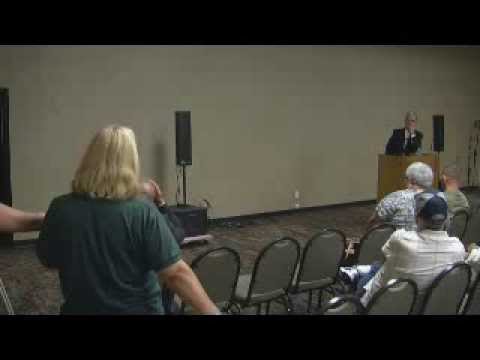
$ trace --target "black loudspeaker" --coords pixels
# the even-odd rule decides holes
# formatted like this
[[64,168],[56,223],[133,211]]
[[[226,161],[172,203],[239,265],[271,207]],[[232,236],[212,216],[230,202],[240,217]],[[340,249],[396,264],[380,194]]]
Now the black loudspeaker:
[[444,116],[442,115],[434,115],[433,118],[433,150],[436,152],[443,152],[444,150]]
[[207,234],[208,221],[207,212],[207,208],[199,207],[189,205],[187,206],[173,206],[169,207],[172,213],[176,215],[182,224],[185,231],[185,236],[188,237],[198,236]]
[[176,131],[176,164],[181,166],[182,165],[192,165],[192,148],[191,125],[191,111],[175,111]]

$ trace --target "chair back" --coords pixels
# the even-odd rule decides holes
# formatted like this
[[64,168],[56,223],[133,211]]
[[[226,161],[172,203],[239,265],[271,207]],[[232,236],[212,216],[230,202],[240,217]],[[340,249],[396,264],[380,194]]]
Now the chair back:
[[384,262],[384,256],[382,250],[383,246],[393,233],[396,229],[393,225],[383,224],[370,229],[361,239],[358,248],[358,264],[364,265],[367,264],[371,264],[374,262]]
[[292,281],[300,256],[300,245],[297,240],[287,237],[278,240],[274,241],[265,247],[259,254],[256,259],[252,273],[252,276],[247,297],[250,299],[252,294],[260,294],[272,292],[281,289],[288,291],[291,285]]
[[407,315],[412,313],[417,297],[418,291],[416,283],[410,279],[392,279],[383,287],[376,292],[369,303],[366,308],[366,313],[370,315]]
[[451,219],[450,225],[447,231],[448,231],[449,236],[455,237],[459,238],[464,243],[465,232],[466,232],[469,219],[469,215],[468,211],[464,210],[465,209],[455,210]]
[[192,261],[191,267],[210,298],[215,303],[230,303],[234,295],[238,280],[240,269],[240,257],[237,251],[228,247],[220,247],[208,251],[200,255]]
[[458,262],[441,272],[434,280],[432,284],[426,291],[422,306],[420,308],[420,313],[427,315],[454,315],[458,314],[463,300],[469,286],[472,272],[470,266],[463,262]]
[[[1,278],[0,279],[0,297],[2,298],[2,302],[4,310],[8,315],[15,315],[12,305],[9,298],[5,287]],[[3,310],[1,313],[0,314],[3,314]]]
[[470,209],[468,222],[467,223],[466,230],[462,241],[467,248],[469,244],[478,241],[478,235],[480,232],[480,205]]
[[326,315],[360,315],[364,313],[364,308],[358,298],[354,296],[350,295],[344,295],[331,299],[321,310],[321,314]]
[[340,265],[345,256],[346,246],[346,238],[343,232],[333,229],[325,229],[313,236],[307,243],[305,247],[301,258],[297,280],[297,284],[303,281],[310,281],[321,280],[325,278],[336,278]]
[[464,310],[464,314],[469,315],[480,315],[480,289],[479,291],[480,286],[479,284],[480,280],[480,276],[477,274],[476,278],[469,292],[468,297],[467,303]]

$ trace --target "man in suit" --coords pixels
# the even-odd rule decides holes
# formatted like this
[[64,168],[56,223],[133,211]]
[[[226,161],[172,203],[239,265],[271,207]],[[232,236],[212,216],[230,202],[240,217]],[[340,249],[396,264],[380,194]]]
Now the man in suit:
[[421,148],[421,144],[423,135],[420,131],[416,130],[417,116],[412,112],[407,112],[405,120],[405,127],[401,129],[395,129],[387,144],[386,149],[386,155],[409,155],[417,153]]

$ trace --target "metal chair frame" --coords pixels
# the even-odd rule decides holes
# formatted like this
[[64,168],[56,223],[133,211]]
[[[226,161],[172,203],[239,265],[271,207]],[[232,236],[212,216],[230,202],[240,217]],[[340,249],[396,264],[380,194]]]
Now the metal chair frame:
[[420,308],[419,314],[424,314],[424,313],[434,291],[442,280],[446,277],[453,271],[459,268],[463,268],[467,270],[467,281],[462,295],[460,298],[456,308],[456,314],[460,314],[459,313],[460,308],[469,288],[471,280],[472,275],[472,271],[470,266],[464,262],[457,262],[441,272],[434,280],[427,290],[424,297],[423,302]]
[[[287,313],[292,313],[294,309],[293,303],[290,298],[289,295],[290,290],[300,256],[300,245],[298,241],[290,237],[285,237],[272,242],[263,248],[257,256],[253,269],[246,299],[240,302],[234,301],[234,302],[240,309],[255,306],[257,310],[256,314],[260,316],[262,308],[262,304],[266,303],[266,314],[269,315],[271,302],[281,300],[286,308]],[[259,266],[266,253],[279,242],[284,242],[285,240],[292,241],[295,245],[297,254],[287,287],[284,289],[282,294],[269,300],[251,303],[253,290],[257,279],[257,275]]]
[[[236,272],[234,283],[231,292],[230,296],[225,307],[220,310],[229,313],[231,312],[231,307],[236,305],[233,301],[240,273],[241,263],[240,256],[238,252],[230,247],[222,246],[223,247],[218,247],[204,252],[197,256],[191,263],[191,267],[193,271],[201,264],[202,260],[211,254],[217,252],[221,251],[225,251],[229,252],[234,255],[237,267]],[[186,304],[182,301],[180,313],[184,315]]]
[[7,293],[6,288],[1,278],[0,279],[0,295],[1,297],[8,314],[9,315],[15,315],[12,304],[11,303]]
[[418,295],[418,288],[415,282],[410,279],[400,278],[398,279],[392,279],[387,282],[387,284],[380,289],[375,293],[370,301],[367,305],[365,309],[365,314],[369,314],[371,310],[381,298],[388,290],[397,286],[403,283],[408,284],[413,287],[414,293],[413,300],[409,310],[408,315],[412,314]]
[[346,303],[350,303],[354,305],[355,306],[355,310],[354,315],[364,315],[365,313],[365,309],[360,300],[357,296],[351,295],[341,295],[330,300],[327,305],[322,308],[320,312],[320,314],[324,315],[330,310],[342,305]]
[[359,242],[357,250],[356,249],[357,255],[356,253],[357,264],[359,264],[360,257],[362,253],[362,249],[365,242],[366,241],[368,241],[368,237],[369,237],[371,233],[380,229],[385,229],[389,228],[393,230],[393,232],[397,230],[396,229],[393,225],[387,224],[380,224],[369,229],[361,238]]
[[[290,291],[291,294],[299,294],[303,293],[308,292],[308,298],[307,313],[309,313],[311,308],[313,297],[313,292],[318,289],[318,301],[317,308],[321,307],[322,298],[323,290],[329,289],[333,295],[335,292],[332,287],[336,283],[338,279],[338,273],[342,262],[345,258],[345,252],[347,247],[346,240],[346,235],[341,231],[336,229],[330,228],[326,228],[321,231],[310,238],[305,246],[302,253],[297,276],[296,281],[293,285]],[[302,279],[304,271],[304,266],[311,247],[314,241],[318,240],[318,236],[327,232],[334,232],[338,234],[342,237],[343,247],[341,254],[337,263],[337,267],[333,281],[331,284],[325,285],[315,288],[304,290],[299,289]]]
[[[480,278],[480,274],[478,274],[473,283],[468,291],[468,292],[464,295],[469,297],[468,298],[463,310],[461,313],[463,315],[468,315],[468,313],[471,307],[474,300],[474,296],[479,289]],[[480,301],[480,297],[476,299],[478,300],[476,301]],[[477,293],[477,297],[479,296]]]

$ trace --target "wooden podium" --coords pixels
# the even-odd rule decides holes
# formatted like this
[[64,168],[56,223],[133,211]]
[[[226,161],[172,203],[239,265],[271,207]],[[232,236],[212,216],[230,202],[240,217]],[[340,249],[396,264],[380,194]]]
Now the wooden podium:
[[434,175],[433,187],[437,187],[439,176],[438,158],[436,154],[428,154],[408,156],[403,155],[397,156],[380,154],[378,158],[378,180],[377,201],[381,200],[386,195],[392,192],[406,188],[405,176],[405,172],[409,165],[415,162],[422,162],[428,165],[432,168]]

